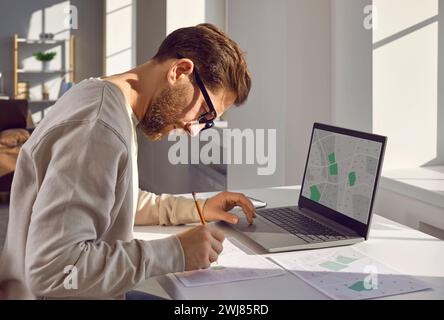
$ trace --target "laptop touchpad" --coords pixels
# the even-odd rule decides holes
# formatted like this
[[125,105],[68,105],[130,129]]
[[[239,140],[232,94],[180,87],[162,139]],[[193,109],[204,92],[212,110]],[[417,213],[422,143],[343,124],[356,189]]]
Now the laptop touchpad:
[[305,244],[305,241],[272,224],[267,222],[264,218],[258,216],[254,221],[254,225],[249,225],[242,211],[234,210],[232,212],[239,216],[239,222],[235,225],[230,225],[235,229],[242,232],[247,236],[259,243],[266,248],[272,248],[285,246],[289,246],[301,244]]

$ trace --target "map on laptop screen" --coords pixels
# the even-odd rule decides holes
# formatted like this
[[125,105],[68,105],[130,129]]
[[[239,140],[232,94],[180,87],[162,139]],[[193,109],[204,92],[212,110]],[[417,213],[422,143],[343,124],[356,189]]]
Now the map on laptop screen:
[[303,185],[302,195],[309,199],[350,217],[366,225],[368,219],[381,151],[382,143],[327,131],[315,128],[314,132]]

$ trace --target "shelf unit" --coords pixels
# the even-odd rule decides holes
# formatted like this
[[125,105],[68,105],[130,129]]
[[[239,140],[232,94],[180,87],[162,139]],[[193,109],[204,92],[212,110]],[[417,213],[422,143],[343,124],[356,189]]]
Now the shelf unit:
[[[75,49],[75,38],[72,34],[69,39],[57,39],[49,40],[32,39],[20,38],[18,34],[14,34],[13,43],[13,54],[14,62],[13,66],[14,80],[14,97],[16,98],[18,94],[18,82],[31,75],[35,77],[41,75],[57,75],[64,78],[68,82],[75,83],[75,59],[74,55]],[[47,70],[19,69],[20,50],[22,45],[37,45],[42,46],[49,45],[61,45],[63,56],[68,51],[68,60],[66,56],[61,58],[64,66],[60,69],[56,70]],[[48,100],[35,99],[28,102],[33,105],[47,105],[55,102],[56,100],[52,99]]]
[[73,71],[69,70],[63,70],[65,69],[57,70],[27,70],[19,69],[18,68],[17,73],[21,73],[26,74],[26,73],[31,74],[51,74],[56,73],[54,74],[61,73],[70,73]]
[[52,104],[56,102],[58,100],[53,100],[50,99],[46,100],[28,100],[28,103],[31,104]]

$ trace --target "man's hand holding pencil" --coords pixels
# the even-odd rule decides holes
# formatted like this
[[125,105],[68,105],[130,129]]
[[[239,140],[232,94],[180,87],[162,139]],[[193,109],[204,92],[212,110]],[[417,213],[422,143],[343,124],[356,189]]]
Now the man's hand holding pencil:
[[223,249],[222,244],[225,238],[222,232],[214,228],[208,227],[206,221],[224,221],[235,224],[238,222],[238,217],[228,211],[237,206],[242,207],[248,221],[252,224],[256,215],[254,206],[248,198],[242,194],[229,192],[222,192],[206,200],[204,209],[200,208],[199,204],[196,199],[193,191],[193,196],[195,203],[202,225],[188,230],[177,235],[181,243],[184,252],[185,260],[185,271],[208,268],[212,262],[217,261],[219,255]]

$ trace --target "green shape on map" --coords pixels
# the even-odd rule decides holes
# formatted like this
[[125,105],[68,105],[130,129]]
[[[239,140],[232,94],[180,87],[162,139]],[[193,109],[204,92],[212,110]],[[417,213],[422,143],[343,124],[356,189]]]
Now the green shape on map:
[[334,271],[339,271],[347,267],[347,266],[342,264],[331,261],[327,261],[318,265],[329,270]]
[[331,164],[332,164],[336,162],[335,158],[335,154],[334,152],[328,155],[328,159],[330,163]]
[[358,292],[365,291],[369,291],[373,290],[371,288],[369,289],[365,288],[364,281],[359,281],[348,287],[350,289]]
[[344,256],[338,256],[337,258],[336,256],[336,261],[339,263],[345,264],[349,264],[357,260],[357,259]]
[[329,166],[329,171],[331,176],[335,176],[338,175],[338,166],[336,163]]
[[319,189],[318,190],[317,186],[314,185],[310,187],[311,195],[310,194],[310,199],[316,202],[319,202],[321,195]]
[[356,182],[356,172],[350,172],[348,176],[349,184],[350,186],[354,186]]

